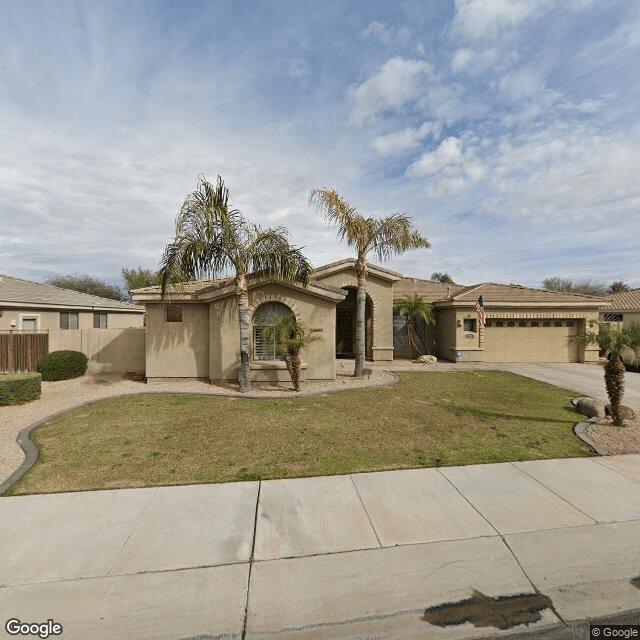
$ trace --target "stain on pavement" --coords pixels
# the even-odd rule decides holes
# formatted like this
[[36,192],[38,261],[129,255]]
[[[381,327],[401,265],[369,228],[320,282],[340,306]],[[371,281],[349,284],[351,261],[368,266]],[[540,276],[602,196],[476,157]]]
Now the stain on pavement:
[[509,629],[518,625],[538,622],[542,617],[541,613],[544,609],[553,607],[552,601],[548,596],[533,593],[508,596],[491,597],[473,589],[471,598],[452,603],[445,603],[426,609],[421,619],[433,625],[444,627],[463,624],[468,622],[477,627],[494,627],[501,630]]

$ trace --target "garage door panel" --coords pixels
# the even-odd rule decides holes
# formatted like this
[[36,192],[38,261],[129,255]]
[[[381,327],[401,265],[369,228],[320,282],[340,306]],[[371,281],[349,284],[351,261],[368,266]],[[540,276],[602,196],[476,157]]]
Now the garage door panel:
[[[578,362],[578,345],[570,341],[570,337],[577,333],[577,320],[563,320],[560,327],[555,324],[561,321],[553,320],[536,320],[539,326],[532,326],[532,321],[527,321],[525,326],[520,326],[521,321],[504,318],[504,320],[489,320],[489,324],[484,329],[484,339],[485,361],[492,362]],[[496,326],[496,322],[502,322],[503,326]],[[509,327],[508,322],[513,322],[514,326]],[[546,322],[551,326],[543,326]]]

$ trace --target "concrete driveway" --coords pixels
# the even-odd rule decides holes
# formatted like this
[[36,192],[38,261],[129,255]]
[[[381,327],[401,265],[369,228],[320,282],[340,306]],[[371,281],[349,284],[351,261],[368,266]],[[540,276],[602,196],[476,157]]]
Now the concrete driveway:
[[640,623],[640,454],[614,457],[537,461],[213,485],[197,485],[0,498],[0,591],[1,637],[12,637],[5,624],[46,623],[63,625],[63,639],[105,639],[238,640],[246,638],[344,639],[475,638],[529,631],[538,637],[586,638],[584,619],[624,612]]
[[[575,391],[581,394],[587,395],[608,403],[604,380],[603,366],[599,364],[557,363],[501,363],[495,367],[530,378]],[[625,376],[625,391],[622,403],[640,412],[640,373],[627,372]]]

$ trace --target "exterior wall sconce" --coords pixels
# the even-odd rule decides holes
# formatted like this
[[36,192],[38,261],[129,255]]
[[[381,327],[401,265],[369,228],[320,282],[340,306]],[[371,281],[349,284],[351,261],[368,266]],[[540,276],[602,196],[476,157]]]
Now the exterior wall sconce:
[[460,327],[462,326],[462,320],[458,319],[456,323],[457,326]]

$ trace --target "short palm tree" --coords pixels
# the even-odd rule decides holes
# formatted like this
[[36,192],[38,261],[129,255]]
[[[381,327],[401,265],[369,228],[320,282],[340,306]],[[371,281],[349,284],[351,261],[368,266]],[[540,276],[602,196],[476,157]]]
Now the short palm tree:
[[411,296],[406,295],[404,300],[400,300],[395,307],[396,314],[407,317],[407,332],[410,346],[417,355],[420,355],[420,350],[417,345],[417,333],[416,320],[420,318],[427,324],[435,324],[435,319],[433,315],[433,307],[417,294]]
[[371,251],[380,261],[385,261],[394,255],[398,255],[410,249],[423,248],[430,248],[430,243],[411,227],[412,218],[400,213],[395,213],[383,218],[365,218],[333,189],[314,189],[309,196],[309,204],[315,204],[336,227],[339,237],[357,250],[356,266],[357,290],[355,364],[354,376],[362,377],[364,369],[365,355],[365,311],[367,268],[367,256]]
[[175,239],[165,249],[158,272],[164,298],[169,285],[191,279],[207,277],[216,278],[233,270],[239,312],[240,350],[239,389],[243,393],[251,389],[249,359],[249,320],[247,274],[252,273],[255,278],[269,277],[306,283],[312,267],[299,248],[289,245],[286,229],[280,228],[263,229],[248,223],[239,211],[230,207],[230,194],[221,177],[212,185],[201,176],[196,191],[187,196],[176,219]]
[[307,327],[297,321],[294,315],[290,314],[282,317],[275,323],[262,329],[261,336],[263,340],[273,343],[277,354],[281,355],[286,364],[295,391],[300,391],[301,363],[300,353],[312,343],[318,341],[322,341],[322,337],[312,334]]
[[579,343],[586,346],[591,345],[597,345],[601,351],[604,351],[608,361],[604,366],[604,373],[605,385],[611,408],[612,425],[623,426],[623,417],[621,408],[624,391],[625,367],[622,358],[623,352],[629,349],[637,355],[640,351],[640,327],[623,327],[618,330],[614,328],[608,323],[596,323],[599,327],[599,333],[585,332],[576,335],[574,339]]

